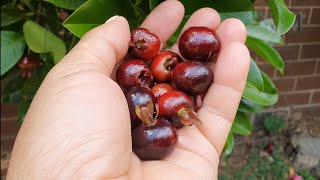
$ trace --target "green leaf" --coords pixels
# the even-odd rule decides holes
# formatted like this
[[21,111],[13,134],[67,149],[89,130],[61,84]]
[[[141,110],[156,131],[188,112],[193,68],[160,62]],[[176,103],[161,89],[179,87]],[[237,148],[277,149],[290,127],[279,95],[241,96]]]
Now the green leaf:
[[226,143],[224,147],[223,154],[225,156],[229,155],[232,151],[234,146],[234,140],[233,133],[231,132],[229,132],[228,137]]
[[[61,54],[65,54],[66,52],[66,47],[63,41],[58,37],[38,24],[32,21],[27,21],[23,26],[24,37],[25,37],[27,43],[29,48],[33,51],[37,53],[41,53],[52,52],[55,56],[60,58]],[[55,60],[56,63],[59,60]]]
[[157,5],[158,5],[163,1],[161,0],[149,0],[149,6],[151,12]]
[[250,135],[250,134],[252,130],[252,125],[249,118],[245,113],[241,112],[237,112],[235,119],[232,126],[231,131],[234,133],[246,136]]
[[253,23],[255,24],[249,24],[246,26],[247,30],[247,35],[253,38],[255,38],[264,41],[276,43],[282,43],[282,39],[281,36],[276,34],[276,32],[272,31],[272,30],[257,23]]
[[134,23],[136,20],[136,16],[132,6],[127,0],[107,0],[109,1],[101,0],[89,0],[84,4],[77,9],[64,23],[65,27],[77,36],[81,38],[85,33],[94,28],[106,22],[106,20],[115,15],[120,15],[126,17],[128,21]]
[[9,75],[3,80],[5,81],[3,89],[1,93],[1,101],[7,103],[16,103],[16,104],[20,102],[22,98],[21,93],[21,89],[23,85],[25,79],[23,78],[22,77],[20,73],[18,68],[14,68],[16,69],[11,69],[14,71],[11,71],[5,75]]
[[276,103],[277,102],[279,97],[278,96],[276,88],[272,81],[266,74],[261,71],[261,73],[263,80],[264,84],[264,88],[262,92],[261,92],[256,88],[250,84],[247,83],[243,93],[242,97],[255,103],[266,106],[270,106]]
[[268,0],[268,3],[272,13],[275,24],[277,27],[277,33],[278,35],[282,35],[289,31],[293,25],[296,17],[294,13],[289,10],[284,2],[284,0]]
[[22,35],[18,33],[10,31],[1,31],[1,76],[4,74],[14,66],[19,60],[22,56],[25,48],[25,41]]
[[243,112],[251,113],[252,112],[259,112],[263,110],[264,106],[262,106],[246,99],[244,99],[242,98],[239,105],[238,110],[238,111]]
[[220,15],[221,21],[222,21],[229,18],[236,18],[240,20],[246,25],[253,21],[256,16],[256,15],[255,11],[246,11],[242,12],[225,12],[219,13]]
[[190,15],[197,10],[204,7],[209,7],[213,8],[219,12],[234,12],[253,11],[254,9],[254,7],[250,0],[199,0],[195,1],[187,0],[180,0],[181,4],[182,2],[185,8],[185,14]]
[[56,6],[67,9],[74,10],[76,9],[86,2],[88,0],[44,0],[55,5]]
[[281,57],[277,51],[274,48],[260,40],[252,37],[248,36],[246,40],[246,45],[252,50],[259,56],[269,63],[279,71],[279,72],[283,74],[284,70],[284,63]]
[[19,102],[18,109],[18,121],[21,125],[23,123],[25,116],[27,112],[32,101],[31,99],[23,99]]
[[25,17],[23,13],[17,9],[13,8],[5,7],[1,7],[1,27],[7,26],[15,23],[19,21]]
[[248,83],[255,87],[260,91],[262,91],[264,87],[263,80],[259,69],[254,60],[251,57],[250,62],[250,67],[247,79],[247,83]]

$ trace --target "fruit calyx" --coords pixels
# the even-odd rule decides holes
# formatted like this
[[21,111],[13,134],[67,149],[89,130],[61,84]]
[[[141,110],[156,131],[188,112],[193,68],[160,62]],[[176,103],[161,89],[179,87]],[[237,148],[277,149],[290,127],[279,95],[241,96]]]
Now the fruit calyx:
[[197,114],[192,109],[186,108],[181,108],[177,113],[179,118],[180,118],[181,123],[186,126],[190,126],[194,124],[197,126],[201,126],[202,125],[202,121],[198,118]]
[[133,42],[134,41],[130,41],[130,44],[129,45],[136,48],[140,50],[144,50],[148,48],[149,46],[145,39],[143,37],[139,37],[139,38],[138,40]]
[[157,123],[157,119],[159,110],[159,106],[156,104],[154,104],[150,101],[148,101],[146,106],[142,106],[138,105],[135,107],[135,111],[137,115],[142,121],[145,126],[153,126]]
[[149,88],[150,83],[153,81],[152,73],[150,71],[142,70],[139,75],[136,81],[139,84],[141,84],[141,86]]

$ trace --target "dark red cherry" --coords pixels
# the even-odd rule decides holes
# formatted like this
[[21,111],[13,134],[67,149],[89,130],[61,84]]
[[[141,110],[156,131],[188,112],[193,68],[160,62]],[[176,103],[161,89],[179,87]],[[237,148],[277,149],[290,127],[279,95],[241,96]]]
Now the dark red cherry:
[[174,89],[170,84],[166,83],[161,83],[159,84],[158,84],[154,86],[153,86],[151,90],[155,97],[158,98],[164,94],[168,92],[173,91]]
[[145,28],[140,28],[133,30],[131,33],[131,38],[129,50],[130,54],[134,56],[143,60],[147,61],[155,57],[158,53],[160,49],[160,41],[159,37]]
[[172,121],[173,125],[175,125],[175,127],[180,128],[182,124],[184,125],[191,126],[192,124],[201,125],[201,121],[197,116],[197,115],[194,111],[194,106],[192,101],[190,97],[186,94],[180,91],[171,91],[164,94],[158,98],[157,103],[159,107],[159,115],[160,117],[164,117]]
[[153,74],[155,81],[159,83],[164,82],[169,82],[171,77],[171,73],[173,69],[178,63],[182,62],[182,61],[181,57],[177,54],[173,52],[169,51],[164,51],[156,56],[152,61],[150,65],[150,68]]
[[163,118],[158,118],[155,123],[151,125],[147,125],[143,124],[138,127],[133,131],[132,136],[132,144],[133,150],[138,157],[143,160],[160,160],[166,157],[171,153],[172,153],[176,145],[178,137],[177,131],[170,122]]
[[40,67],[41,66],[41,62],[37,57],[36,55],[32,54],[27,54],[29,55],[24,55],[19,61],[17,65],[21,69],[21,73],[22,77],[27,78],[31,78],[32,74],[32,71]]
[[214,30],[211,29],[206,27],[191,27],[185,31],[181,36],[178,44],[179,48],[179,51],[182,57],[189,60],[197,60],[206,62],[207,61],[212,61],[218,53],[220,50],[221,44],[219,39],[217,35]]
[[130,60],[126,61],[118,67],[117,71],[116,72],[116,79],[119,85],[125,88],[129,88],[135,86],[140,86],[149,87],[154,84],[153,83],[153,78],[152,73],[148,66],[144,61],[136,59],[132,60]]
[[192,95],[197,95],[204,94],[208,89],[212,83],[214,74],[208,65],[204,63],[196,61],[190,61],[188,62],[184,62],[179,64],[174,68],[171,76],[173,87],[177,88],[179,90]]
[[150,89],[143,87],[135,86],[137,87],[133,87],[128,90],[125,95],[127,100],[129,110],[130,114],[131,122],[131,126],[132,130],[133,130],[142,123],[141,119],[137,116],[136,111],[136,107],[138,106],[143,107],[147,107],[149,102],[150,103],[152,104],[156,103],[156,99]]

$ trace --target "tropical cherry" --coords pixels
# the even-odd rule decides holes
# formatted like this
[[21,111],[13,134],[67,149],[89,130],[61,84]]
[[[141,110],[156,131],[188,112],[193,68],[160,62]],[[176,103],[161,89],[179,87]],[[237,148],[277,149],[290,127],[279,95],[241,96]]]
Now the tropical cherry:
[[132,132],[132,144],[133,150],[140,159],[145,160],[160,160],[168,156],[174,149],[176,145],[177,139],[178,138],[177,131],[170,122],[163,118],[157,118],[159,110],[157,105],[154,106],[153,103],[149,102],[146,107],[136,106],[136,113],[142,121],[143,123]]
[[129,50],[130,54],[134,56],[143,60],[147,61],[155,57],[158,53],[160,49],[160,41],[159,37],[145,28],[140,28],[133,30],[131,33],[131,38]]
[[156,103],[156,99],[150,89],[144,87],[136,86],[137,87],[133,87],[128,90],[125,95],[127,100],[129,110],[130,114],[131,124],[131,129],[133,130],[138,126],[142,123],[141,119],[137,116],[136,111],[136,106],[145,107],[147,107],[149,102],[150,103],[152,104]]
[[197,125],[201,125],[202,123],[200,119],[197,116],[196,112],[194,112],[194,106],[192,101],[190,97],[186,94],[180,91],[171,91],[164,94],[158,98],[157,103],[159,107],[159,115],[160,117],[164,117],[168,119],[172,122],[175,127],[179,128],[183,126],[184,125],[190,126],[194,124]]
[[19,61],[17,65],[18,65],[19,69],[20,67],[22,77],[27,78],[31,78],[32,74],[32,71],[40,67],[41,66],[41,62],[36,56],[32,54],[27,54],[29,55],[24,55]]
[[117,71],[116,72],[116,79],[119,85],[125,88],[129,88],[135,86],[140,86],[149,87],[154,84],[153,83],[153,78],[152,73],[148,66],[144,61],[136,59],[132,60],[130,60],[126,61],[118,67]]
[[213,82],[213,77],[214,75],[212,71],[208,65],[204,63],[196,61],[191,61],[187,62],[184,62],[179,64],[174,68],[171,76],[173,87],[177,88],[179,90],[192,95],[199,95],[205,93]]
[[154,86],[153,86],[151,90],[154,95],[157,99],[161,96],[166,93],[174,90],[174,89],[170,84],[166,83],[161,83],[159,84],[158,84]]
[[212,61],[218,53],[220,50],[221,44],[219,39],[217,35],[214,30],[211,29],[206,27],[191,27],[185,31],[181,36],[178,45],[180,54],[186,59],[191,60],[197,60],[206,62],[207,61]]
[[150,68],[153,74],[155,80],[159,83],[164,82],[170,82],[171,72],[178,63],[182,62],[182,61],[181,57],[177,54],[173,52],[169,51],[164,51],[156,56],[152,61],[150,65]]

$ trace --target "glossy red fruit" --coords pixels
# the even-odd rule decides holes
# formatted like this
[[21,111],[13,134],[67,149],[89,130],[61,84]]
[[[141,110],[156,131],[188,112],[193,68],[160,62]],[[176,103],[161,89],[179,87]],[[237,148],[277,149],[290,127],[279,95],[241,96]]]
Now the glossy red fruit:
[[164,94],[168,92],[173,91],[174,89],[170,84],[166,83],[161,83],[159,84],[158,84],[154,86],[153,86],[151,90],[155,97],[158,98]]
[[132,144],[133,150],[138,157],[143,160],[160,160],[166,157],[171,153],[172,153],[176,145],[178,137],[177,131],[170,122],[163,118],[158,118],[156,123],[149,125],[143,124],[134,130],[132,134]]
[[147,107],[150,102],[153,104],[157,103],[156,102],[156,99],[150,89],[143,87],[135,86],[137,87],[133,87],[128,90],[125,95],[127,100],[129,110],[130,114],[131,124],[131,129],[133,130],[137,127],[142,123],[141,119],[137,116],[136,111],[136,107],[138,106],[143,107]]
[[206,27],[191,27],[185,31],[181,36],[178,44],[180,53],[185,59],[192,60],[197,60],[206,62],[207,61],[212,61],[218,53],[220,51],[221,45],[220,41],[217,35],[214,30],[211,29]]
[[171,73],[175,66],[182,61],[181,57],[177,54],[173,52],[169,51],[164,51],[156,56],[152,61],[150,65],[150,68],[153,74],[154,78],[158,83],[165,82],[169,82],[171,78]]
[[164,117],[172,121],[173,125],[178,128],[182,127],[182,125],[185,125],[190,126],[194,124],[198,125],[202,124],[200,119],[198,118],[196,113],[194,111],[194,106],[192,101],[190,97],[186,94],[180,91],[171,91],[166,93],[158,98],[157,103],[159,107],[159,115],[160,117]]
[[160,49],[160,45],[161,43],[159,37],[145,28],[140,28],[133,30],[131,33],[131,38],[129,50],[130,54],[134,56],[143,60],[147,61],[155,57],[158,53]]
[[135,86],[140,86],[149,87],[154,84],[153,83],[153,78],[152,73],[150,69],[147,64],[143,61],[141,60],[136,59],[132,60],[128,60],[119,66],[116,72],[116,80],[120,86],[124,87],[125,88],[129,88]]
[[187,62],[184,62],[179,64],[173,69],[171,77],[173,86],[179,90],[192,95],[197,95],[204,94],[208,89],[212,83],[214,74],[208,65],[204,63],[196,61],[191,61]]
[[38,57],[32,54],[28,54],[30,55],[24,55],[19,61],[17,65],[21,69],[21,73],[22,77],[27,78],[31,78],[32,74],[32,71],[40,67],[41,65],[41,61],[37,58]]

